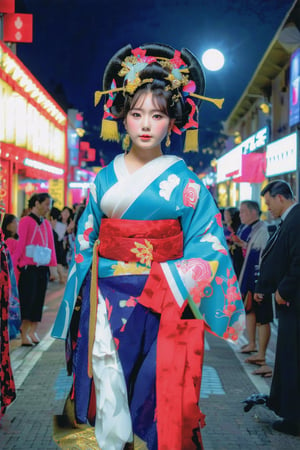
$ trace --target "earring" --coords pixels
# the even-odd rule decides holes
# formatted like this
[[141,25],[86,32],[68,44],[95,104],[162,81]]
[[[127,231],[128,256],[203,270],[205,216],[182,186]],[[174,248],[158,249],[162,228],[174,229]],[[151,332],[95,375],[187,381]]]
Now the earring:
[[165,144],[167,148],[168,147],[169,147],[171,143],[171,141],[170,137],[171,131],[169,131],[167,137]]

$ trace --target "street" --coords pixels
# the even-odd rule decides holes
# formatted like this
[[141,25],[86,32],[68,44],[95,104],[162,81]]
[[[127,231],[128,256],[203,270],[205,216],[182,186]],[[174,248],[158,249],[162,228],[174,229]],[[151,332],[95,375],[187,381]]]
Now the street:
[[[264,406],[255,406],[248,412],[244,412],[243,400],[253,393],[269,393],[271,378],[263,378],[251,374],[255,367],[244,363],[245,356],[238,352],[240,346],[246,342],[245,338],[240,339],[237,345],[228,343],[207,333],[205,347],[205,355],[200,403],[202,412],[206,415],[206,426],[202,431],[205,450],[226,450],[262,448],[267,450],[282,449],[300,449],[300,438],[285,435],[272,430],[271,425],[276,416]],[[38,331],[42,339],[40,344],[32,348],[20,347],[20,339],[13,340],[11,344],[11,358],[17,392],[17,399],[7,410],[0,425],[0,450],[23,449],[49,450],[58,448],[52,439],[52,427],[53,415],[61,414],[65,398],[71,386],[71,378],[66,375],[64,355],[64,341],[51,338],[51,329],[64,288],[57,282],[51,282],[48,287],[42,323]],[[273,367],[276,338],[276,321],[272,328],[272,335],[267,355],[267,362]]]

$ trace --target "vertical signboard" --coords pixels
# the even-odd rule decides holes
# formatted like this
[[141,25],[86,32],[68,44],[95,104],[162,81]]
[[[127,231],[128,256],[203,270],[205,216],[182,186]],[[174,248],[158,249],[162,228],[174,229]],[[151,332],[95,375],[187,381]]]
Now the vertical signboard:
[[290,127],[300,122],[300,96],[299,98],[300,90],[300,47],[291,55],[290,72],[290,82],[289,105],[289,125]]
[[54,206],[59,209],[63,209],[64,205],[64,180],[62,179],[52,179],[50,180],[49,181],[49,194],[53,200],[54,202]]
[[68,114],[69,124],[67,134],[68,132],[68,141],[69,161],[69,165],[75,167],[79,165],[79,137],[77,133],[76,129],[82,128],[83,124],[83,118],[81,114],[75,109],[68,109]]
[[0,202],[4,207],[6,212],[9,212],[9,181],[9,161],[1,159],[0,164]]

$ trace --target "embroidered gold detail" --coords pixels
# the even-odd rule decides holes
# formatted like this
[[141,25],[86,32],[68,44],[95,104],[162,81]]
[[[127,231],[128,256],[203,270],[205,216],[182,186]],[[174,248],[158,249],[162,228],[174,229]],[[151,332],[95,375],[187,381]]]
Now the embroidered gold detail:
[[133,81],[128,81],[124,89],[125,91],[132,95],[136,90],[136,89],[144,84],[151,83],[153,82],[153,78],[145,79],[141,80],[138,75],[137,75]]
[[146,239],[144,240],[145,244],[139,243],[140,242],[135,242],[135,244],[136,248],[131,249],[130,251],[135,254],[142,264],[147,264],[145,265],[149,267],[151,266],[151,262],[153,259],[153,247],[151,243]]
[[137,274],[135,275],[141,274],[145,274],[149,273],[149,268],[141,265],[139,263],[133,262],[126,263],[122,261],[118,261],[118,263],[114,265],[112,265],[112,269],[114,270],[114,276],[130,274]]
[[167,86],[166,86],[165,90],[173,90],[178,88],[182,86],[186,86],[189,82],[188,76],[184,75],[183,75],[181,79],[176,78],[174,74],[172,73],[170,73],[165,79],[169,81],[171,85]]

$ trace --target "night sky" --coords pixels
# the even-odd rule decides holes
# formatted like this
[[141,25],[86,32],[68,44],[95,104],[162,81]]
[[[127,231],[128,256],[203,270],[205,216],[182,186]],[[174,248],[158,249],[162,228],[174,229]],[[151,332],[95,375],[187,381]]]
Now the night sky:
[[[264,53],[293,3],[292,0],[147,0],[140,1],[133,0],[16,0],[16,12],[33,13],[33,44],[17,44],[17,55],[39,81],[50,93],[64,109],[70,107],[78,109],[85,115],[86,137],[108,163],[120,149],[113,144],[103,142],[98,138],[102,112],[101,106],[93,107],[94,91],[102,88],[102,75],[106,64],[112,55],[121,47],[130,42],[134,48],[145,42],[160,42],[167,43],[178,49],[187,47],[200,58],[205,49],[213,47],[222,51],[226,59],[224,68],[218,72],[205,71],[206,81],[206,95],[214,98],[225,97],[224,108],[220,110],[204,101],[200,109],[200,149],[210,144],[221,128],[221,121],[225,120],[249,82]],[[199,163],[205,166],[208,158],[201,153],[184,155],[187,162],[199,170]],[[180,153],[178,149],[181,142],[175,140],[175,153]]]

